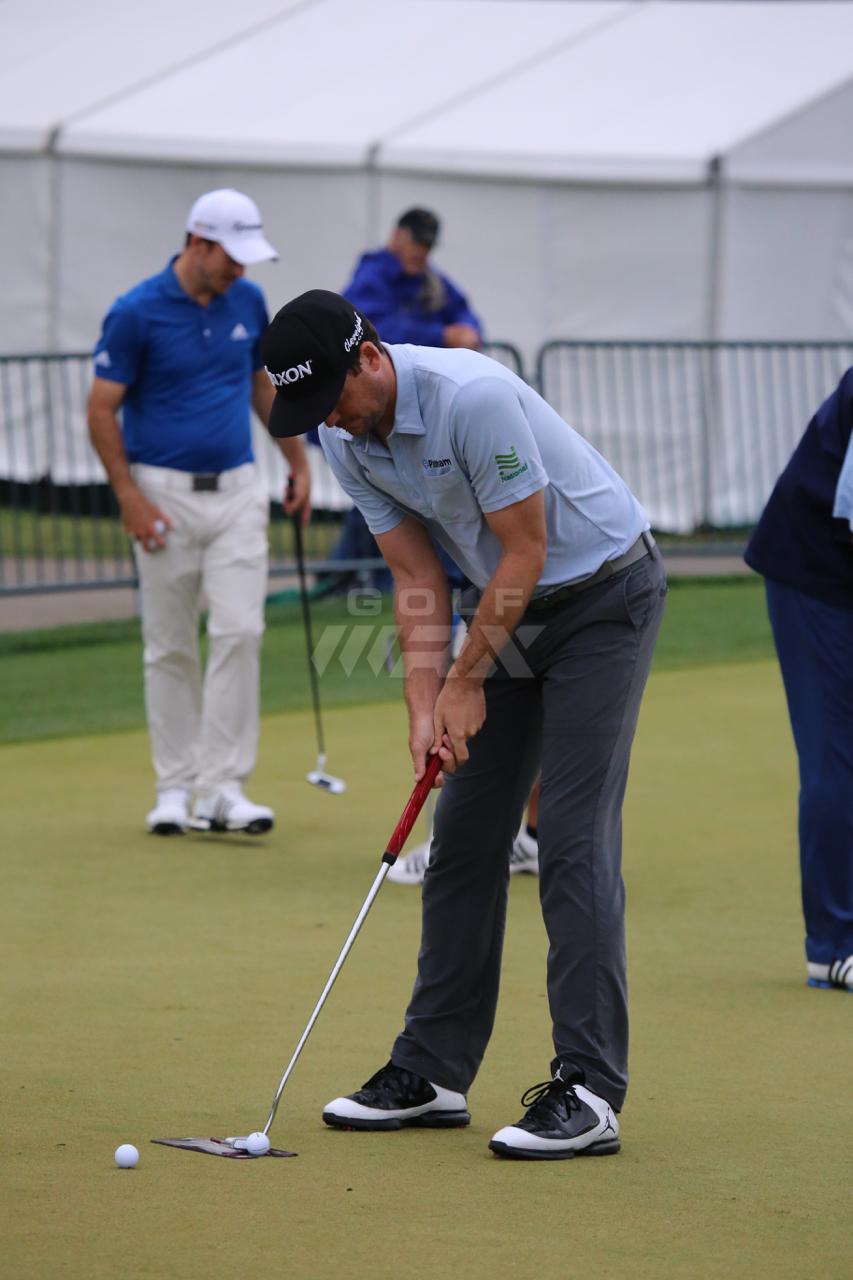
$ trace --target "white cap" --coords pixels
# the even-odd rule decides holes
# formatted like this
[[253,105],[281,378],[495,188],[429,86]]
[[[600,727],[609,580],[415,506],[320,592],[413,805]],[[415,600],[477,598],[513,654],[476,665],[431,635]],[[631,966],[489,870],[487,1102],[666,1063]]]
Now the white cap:
[[242,265],[249,265],[263,261],[277,259],[278,255],[263,235],[263,224],[258,206],[247,195],[232,189],[217,189],[204,194],[197,199],[190,210],[187,221],[187,231],[222,245],[228,255]]

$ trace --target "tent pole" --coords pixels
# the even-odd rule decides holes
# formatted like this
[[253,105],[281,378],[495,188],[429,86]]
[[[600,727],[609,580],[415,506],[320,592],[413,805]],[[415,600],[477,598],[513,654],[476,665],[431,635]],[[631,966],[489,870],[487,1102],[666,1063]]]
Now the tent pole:
[[365,165],[367,182],[366,203],[366,223],[364,245],[370,245],[381,242],[382,230],[380,226],[380,176],[377,169],[377,161],[380,144],[376,141],[367,150]]
[[46,349],[51,352],[58,352],[59,328],[60,231],[60,218],[59,214],[60,188],[59,158],[56,147],[61,126],[56,126],[50,132],[45,149],[48,167],[48,199],[46,244],[48,257],[47,282],[48,308],[46,328]]
[[713,156],[709,162],[707,183],[710,197],[710,225],[708,263],[707,309],[705,326],[706,330],[705,337],[707,341],[717,342],[720,337],[721,284],[723,223],[723,205],[722,160],[721,156]]
[[718,432],[720,408],[719,364],[720,354],[716,346],[720,338],[721,287],[723,214],[722,158],[718,155],[711,157],[708,167],[707,181],[710,203],[710,224],[708,245],[707,294],[705,325],[706,354],[703,403],[701,499],[701,521],[705,526],[711,523],[713,490],[712,477],[712,441]]

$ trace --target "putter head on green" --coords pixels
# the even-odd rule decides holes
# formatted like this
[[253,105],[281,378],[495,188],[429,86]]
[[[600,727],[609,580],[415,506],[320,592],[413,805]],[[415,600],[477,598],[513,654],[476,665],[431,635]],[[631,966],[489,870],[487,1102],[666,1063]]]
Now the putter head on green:
[[310,784],[335,795],[340,795],[346,791],[346,785],[345,781],[341,779],[322,771],[317,770],[306,773],[306,779]]
[[[228,1158],[245,1159],[253,1159],[264,1158],[260,1155],[254,1155],[245,1148],[246,1138],[230,1138],[222,1139],[213,1137],[207,1138],[173,1138],[151,1139],[152,1143]],[[271,1147],[264,1155],[274,1157],[296,1157],[296,1152]]]

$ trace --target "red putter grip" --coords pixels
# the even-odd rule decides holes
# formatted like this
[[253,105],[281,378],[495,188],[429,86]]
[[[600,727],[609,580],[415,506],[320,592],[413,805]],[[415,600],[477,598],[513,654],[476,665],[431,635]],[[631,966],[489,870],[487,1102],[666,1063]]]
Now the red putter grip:
[[425,774],[415,786],[399,820],[389,840],[383,861],[393,865],[408,837],[441,768],[442,763],[439,754],[429,757]]

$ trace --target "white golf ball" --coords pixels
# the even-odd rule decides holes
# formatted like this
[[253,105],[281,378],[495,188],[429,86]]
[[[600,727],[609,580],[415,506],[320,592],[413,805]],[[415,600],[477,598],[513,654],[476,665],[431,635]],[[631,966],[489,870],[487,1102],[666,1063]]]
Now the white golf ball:
[[247,1136],[246,1143],[246,1149],[252,1155],[256,1156],[265,1155],[270,1149],[271,1144],[269,1139],[265,1133],[256,1131]]
[[163,520],[158,518],[155,521],[153,526],[156,533],[161,535],[165,535],[167,531],[167,525]]
[[139,1153],[136,1147],[128,1142],[119,1146],[115,1152],[115,1160],[117,1165],[121,1168],[131,1168],[135,1167],[139,1159]]

